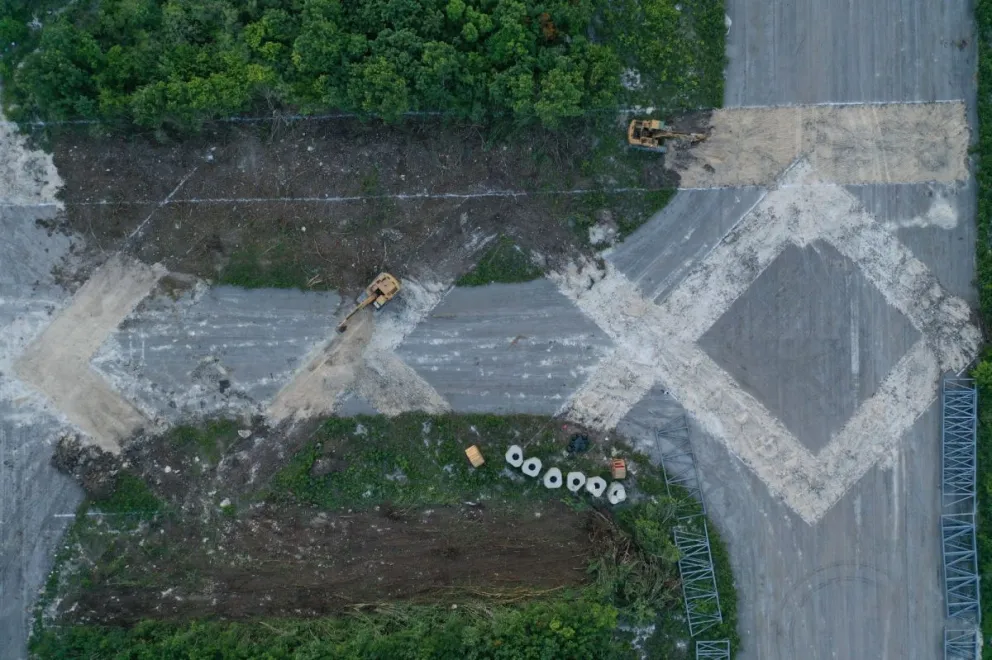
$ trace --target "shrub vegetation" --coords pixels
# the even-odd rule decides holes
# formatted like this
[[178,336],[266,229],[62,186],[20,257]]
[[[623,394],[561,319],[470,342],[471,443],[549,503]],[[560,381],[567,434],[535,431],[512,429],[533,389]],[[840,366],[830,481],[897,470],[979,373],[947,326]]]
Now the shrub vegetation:
[[[977,267],[976,284],[979,292],[980,316],[985,328],[992,327],[992,226],[992,0],[977,0],[975,5],[978,55],[978,144],[976,150],[978,193],[976,259]],[[992,660],[992,646],[989,642],[992,637],[992,406],[984,403],[992,401],[992,354],[987,347],[985,353],[973,373],[979,390],[978,449],[978,514],[977,518],[978,532],[979,571],[981,580],[982,635],[986,639],[981,656],[986,660]]]
[[437,112],[476,122],[507,118],[517,124],[536,123],[552,129],[591,111],[615,111],[622,98],[621,71],[630,66],[641,72],[640,90],[660,90],[678,106],[718,105],[722,96],[723,0],[626,0],[616,3],[594,0],[78,0],[0,0],[0,50],[8,113],[15,119],[91,119],[131,121],[146,127],[196,128],[204,120],[260,109],[294,109],[307,114],[334,109],[395,120],[408,112]]

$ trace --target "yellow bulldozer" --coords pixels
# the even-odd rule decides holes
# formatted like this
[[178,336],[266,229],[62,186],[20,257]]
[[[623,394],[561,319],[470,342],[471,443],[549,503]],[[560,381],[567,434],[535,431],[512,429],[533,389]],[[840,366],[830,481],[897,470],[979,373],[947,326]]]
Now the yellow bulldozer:
[[707,135],[702,133],[686,133],[671,131],[661,120],[631,120],[628,129],[628,143],[634,148],[665,153],[664,140],[669,139],[687,140],[692,145],[707,139]]
[[361,310],[371,305],[377,310],[398,294],[401,288],[399,280],[390,274],[383,272],[378,275],[366,289],[363,296],[357,303],[356,307],[352,309],[338,327],[338,332],[346,331],[348,321]]

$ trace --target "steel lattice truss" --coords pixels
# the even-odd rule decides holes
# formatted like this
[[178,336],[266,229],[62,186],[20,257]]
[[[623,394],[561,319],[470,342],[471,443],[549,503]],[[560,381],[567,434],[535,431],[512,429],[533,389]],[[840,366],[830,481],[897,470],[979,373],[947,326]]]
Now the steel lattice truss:
[[729,640],[722,640],[718,641],[697,641],[696,646],[696,660],[704,659],[730,660],[730,644]]
[[944,660],[978,660],[980,651],[979,642],[979,634],[976,628],[970,629],[952,630],[944,629]]
[[948,378],[943,381],[942,392],[942,505],[945,513],[973,513],[975,509],[976,485],[976,450],[977,394],[973,379]]
[[669,495],[675,495],[672,491],[672,486],[677,486],[686,491],[693,504],[683,515],[697,515],[706,511],[691,445],[688,425],[685,416],[681,416],[656,431],[656,441],[659,447],[666,447],[668,451],[662,451],[661,456]]
[[946,615],[950,618],[959,618],[980,623],[979,591],[979,579],[977,569],[977,557],[975,527],[975,515],[970,514],[945,514],[941,516],[942,551],[944,567]]
[[704,517],[700,516],[677,525],[674,532],[675,541],[680,557],[678,563],[682,580],[682,589],[691,637],[707,629],[722,622],[722,614],[717,590],[707,525]]

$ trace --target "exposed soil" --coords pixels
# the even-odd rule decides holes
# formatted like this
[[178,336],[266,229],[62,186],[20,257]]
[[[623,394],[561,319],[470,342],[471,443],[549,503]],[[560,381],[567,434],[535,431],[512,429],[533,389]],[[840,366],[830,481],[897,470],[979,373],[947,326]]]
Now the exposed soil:
[[667,160],[667,165],[679,174],[681,183],[686,187],[713,187],[771,184],[799,157],[805,157],[813,168],[805,183],[867,184],[874,183],[953,182],[967,178],[967,154],[970,135],[963,102],[833,106],[802,106],[767,108],[731,108],[713,111],[708,139],[698,145],[677,147]]
[[587,514],[576,514],[558,502],[529,507],[524,516],[469,506],[422,511],[399,511],[383,506],[377,511],[343,514],[261,508],[231,525],[218,536],[209,530],[172,524],[139,546],[136,539],[123,538],[117,542],[123,568],[114,563],[112,573],[96,576],[79,600],[66,600],[60,607],[78,621],[129,624],[147,618],[184,619],[208,616],[234,619],[264,616],[318,616],[339,612],[363,604],[402,600],[458,602],[465,599],[502,593],[511,598],[519,588],[535,591],[581,584],[585,578],[585,566],[591,552]]
[[[84,236],[93,257],[124,247],[148,262],[161,261],[173,270],[216,279],[232,258],[248,254],[261,261],[288,259],[311,279],[311,285],[355,290],[377,272],[386,268],[400,276],[421,275],[424,270],[448,278],[465,271],[486,237],[505,232],[519,244],[553,260],[582,246],[583,239],[575,229],[575,215],[591,216],[607,207],[620,218],[638,211],[638,193],[615,196],[549,194],[554,191],[635,186],[655,189],[672,184],[657,155],[594,146],[592,138],[536,132],[504,142],[489,142],[473,127],[452,127],[435,121],[409,122],[400,128],[339,119],[217,126],[208,132],[172,145],[143,138],[94,137],[80,133],[61,134],[53,140],[55,162],[64,181],[65,227]],[[443,194],[472,195],[502,191],[529,192],[523,197],[438,198]],[[430,195],[409,200],[395,195]],[[617,140],[623,140],[623,128],[617,125]]]
[[[65,589],[56,611],[60,620],[127,625],[145,619],[304,617],[327,615],[385,601],[457,603],[480,598],[505,602],[584,583],[597,529],[595,513],[574,511],[560,501],[464,502],[457,506],[401,509],[386,502],[367,510],[322,510],[263,497],[273,474],[312,437],[313,422],[292,429],[269,429],[260,418],[215,431],[210,444],[181,444],[158,437],[137,437],[124,446],[122,455],[112,455],[68,437],[57,447],[55,465],[75,476],[93,497],[107,496],[108,480],[124,469],[140,477],[166,504],[168,513],[157,522],[136,524],[128,513],[93,517],[78,538],[77,586]],[[317,476],[347,469],[331,448],[312,470]],[[556,422],[553,431],[563,444],[582,428]]]

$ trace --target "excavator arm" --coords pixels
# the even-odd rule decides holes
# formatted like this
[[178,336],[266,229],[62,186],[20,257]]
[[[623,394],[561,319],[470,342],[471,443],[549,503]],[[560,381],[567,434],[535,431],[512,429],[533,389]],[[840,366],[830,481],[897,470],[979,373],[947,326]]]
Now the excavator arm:
[[372,304],[376,299],[376,295],[366,295],[366,297],[351,310],[338,326],[338,331],[343,332],[347,327],[347,323],[353,316],[366,307]]

